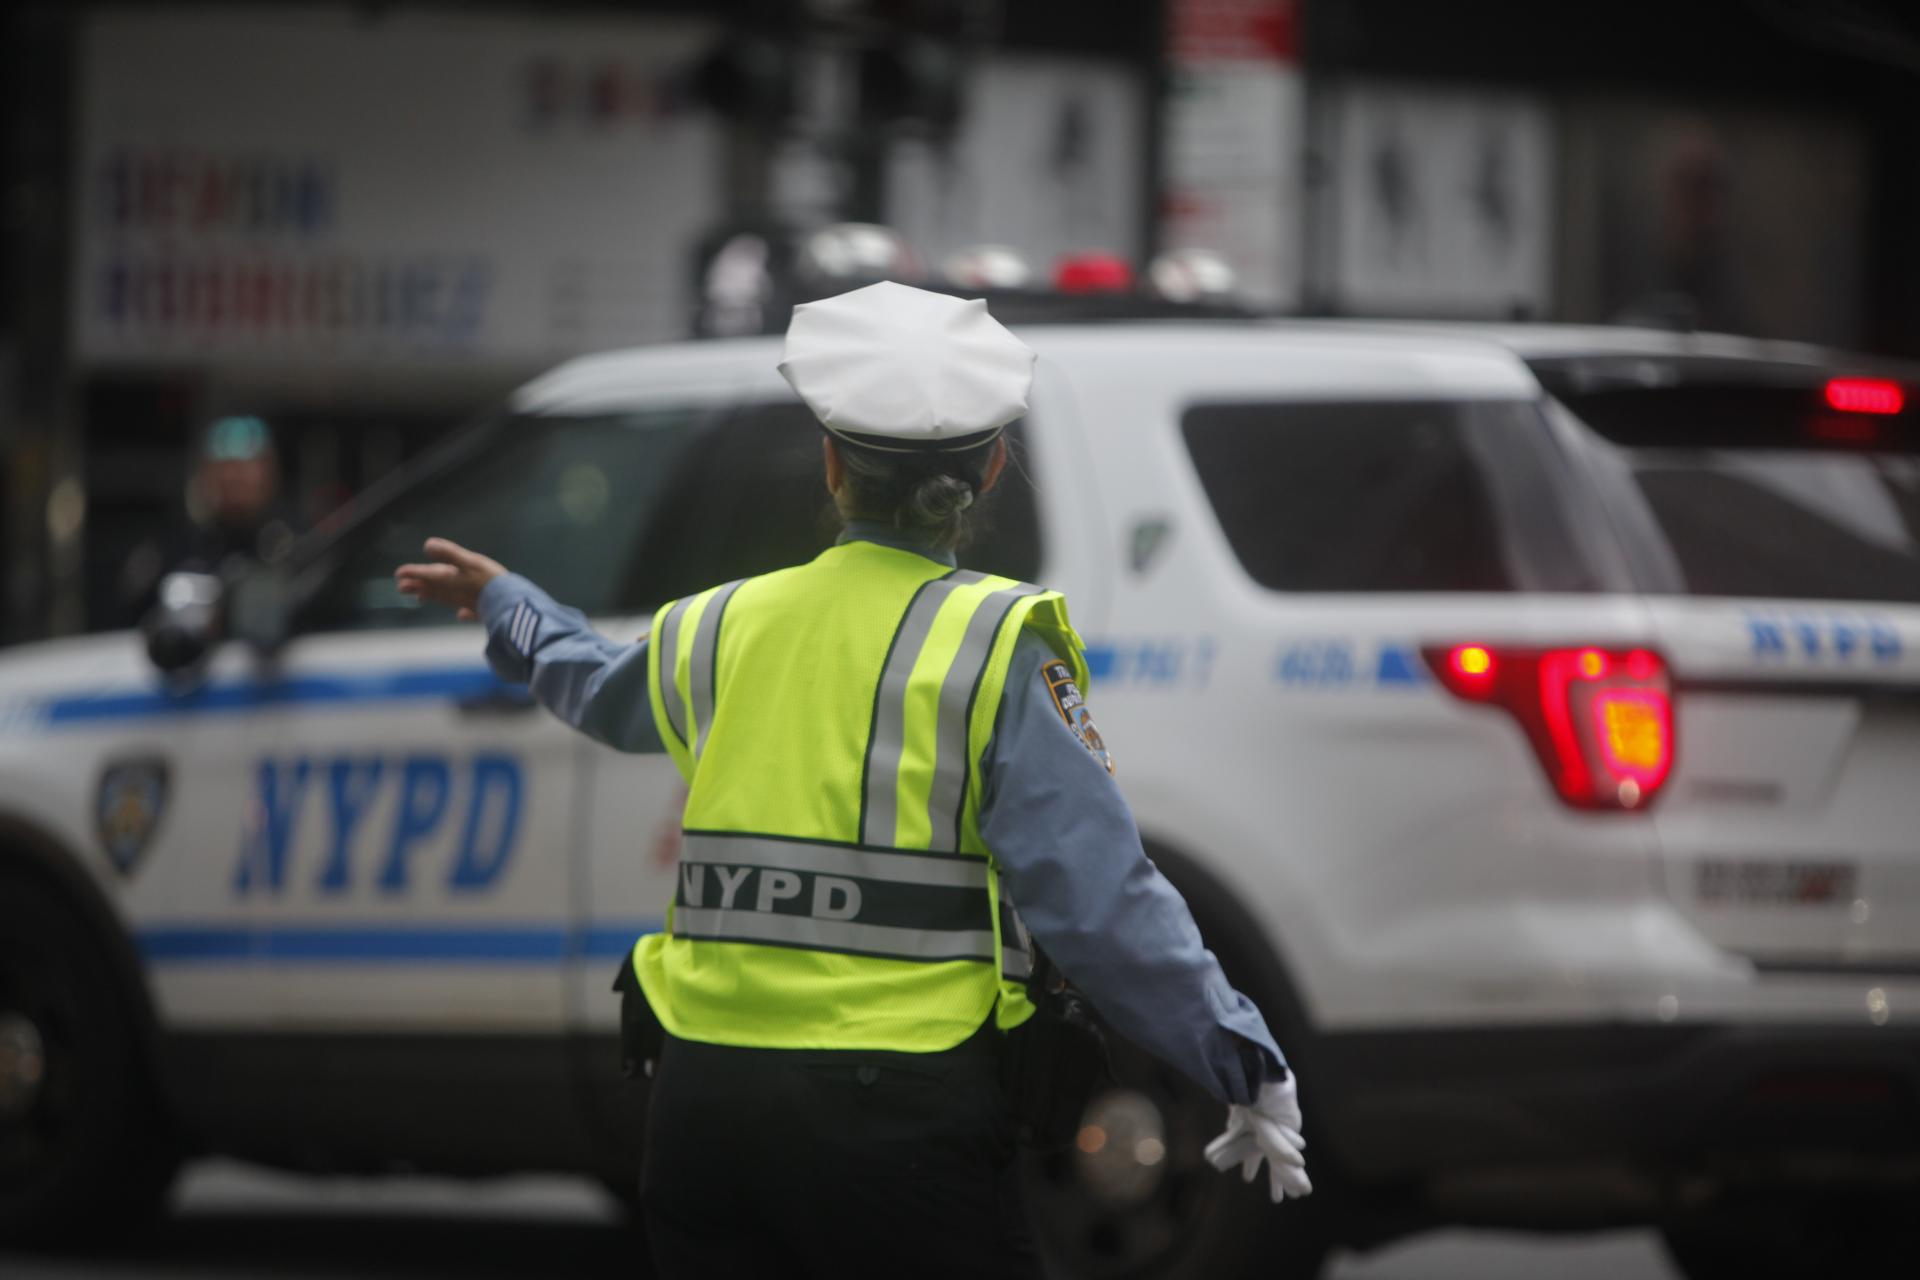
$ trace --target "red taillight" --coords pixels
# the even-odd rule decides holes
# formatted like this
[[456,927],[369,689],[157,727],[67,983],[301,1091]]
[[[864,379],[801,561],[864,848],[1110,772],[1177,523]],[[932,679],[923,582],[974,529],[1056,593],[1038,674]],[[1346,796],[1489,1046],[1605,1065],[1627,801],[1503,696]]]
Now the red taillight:
[[1631,810],[1646,806],[1668,778],[1674,757],[1670,687],[1664,660],[1648,650],[1613,651],[1596,647],[1524,649],[1467,644],[1423,650],[1428,662],[1445,687],[1462,699],[1501,706],[1520,724],[1562,800],[1580,809]]
[[1645,787],[1662,779],[1670,761],[1669,728],[1670,706],[1665,694],[1639,689],[1608,689],[1594,696],[1594,721],[1603,761],[1615,776],[1630,778]]
[[1493,659],[1490,651],[1483,646],[1473,645],[1460,645],[1451,650],[1448,655],[1449,667],[1462,679],[1476,681],[1489,681],[1493,673]]
[[1828,381],[1825,387],[1825,402],[1832,408],[1841,412],[1884,415],[1896,415],[1902,412],[1904,405],[1904,391],[1899,383],[1882,379],[1856,378],[1836,378]]

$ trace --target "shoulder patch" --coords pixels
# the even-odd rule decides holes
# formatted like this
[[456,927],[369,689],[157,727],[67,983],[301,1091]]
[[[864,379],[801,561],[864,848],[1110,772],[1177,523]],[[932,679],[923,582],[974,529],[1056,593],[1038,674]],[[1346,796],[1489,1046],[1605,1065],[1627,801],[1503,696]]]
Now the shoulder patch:
[[540,618],[538,610],[527,601],[523,600],[518,603],[510,616],[506,630],[510,646],[522,657],[530,657],[537,642]]
[[1069,729],[1110,774],[1114,772],[1114,763],[1101,735],[1095,726],[1083,695],[1077,685],[1071,668],[1065,662],[1055,661],[1042,666],[1041,673],[1053,702]]

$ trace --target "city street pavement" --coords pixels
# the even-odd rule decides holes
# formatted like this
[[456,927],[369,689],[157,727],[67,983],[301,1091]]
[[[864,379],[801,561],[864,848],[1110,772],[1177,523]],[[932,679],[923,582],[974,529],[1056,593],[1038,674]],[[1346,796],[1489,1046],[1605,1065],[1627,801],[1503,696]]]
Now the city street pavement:
[[[475,1184],[435,1180],[309,1180],[215,1161],[191,1170],[179,1186],[174,1215],[135,1251],[57,1258],[0,1254],[0,1275],[10,1280],[172,1280],[192,1276],[220,1280],[283,1275],[308,1280],[437,1280],[564,1276],[633,1280],[637,1240],[621,1226],[618,1210],[599,1188],[564,1178],[522,1178]],[[1363,1257],[1341,1256],[1327,1273],[1336,1280],[1680,1280],[1648,1232],[1545,1239],[1498,1233],[1449,1233],[1414,1239]]]

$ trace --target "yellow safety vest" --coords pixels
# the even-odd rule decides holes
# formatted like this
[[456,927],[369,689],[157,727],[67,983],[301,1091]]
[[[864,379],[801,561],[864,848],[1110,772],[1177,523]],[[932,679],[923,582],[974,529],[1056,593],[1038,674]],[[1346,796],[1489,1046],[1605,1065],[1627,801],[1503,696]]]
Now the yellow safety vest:
[[640,984],[665,1028],[682,1039],[754,1047],[938,1051],[963,1042],[993,1012],[1002,1031],[1018,1025],[1033,1012],[1024,992],[1030,950],[979,831],[981,768],[1020,631],[1034,628],[1087,681],[1082,649],[1060,595],[1009,579],[948,567],[909,551],[857,540],[831,548],[808,564],[712,589],[662,607],[650,630],[649,693],[658,733],[689,785],[675,899],[664,932],[640,938],[632,957]]

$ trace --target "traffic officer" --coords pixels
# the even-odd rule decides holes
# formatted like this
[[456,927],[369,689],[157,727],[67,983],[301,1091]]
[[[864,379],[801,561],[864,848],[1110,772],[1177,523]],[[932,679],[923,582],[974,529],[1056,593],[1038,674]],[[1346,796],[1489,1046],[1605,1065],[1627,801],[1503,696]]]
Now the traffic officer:
[[129,622],[138,622],[157,603],[160,583],[166,574],[183,570],[231,577],[249,565],[274,564],[284,560],[300,531],[300,524],[282,492],[281,466],[271,430],[265,420],[248,414],[218,418],[204,433],[191,484],[188,508],[172,528],[139,544],[128,557],[121,572],[121,598]]
[[838,544],[804,565],[715,587],[662,606],[641,642],[619,644],[497,562],[439,538],[426,543],[430,562],[397,569],[400,588],[485,623],[490,664],[575,728],[620,750],[668,752],[688,782],[676,899],[665,932],[640,939],[631,961],[668,1038],[653,1081],[641,1195],[652,1250],[662,1275],[1032,1275],[1036,1267],[1011,1186],[1011,1129],[996,1067],[1002,1040],[1033,1013],[1025,985],[1033,938],[1115,1029],[1230,1104],[1228,1125],[1207,1156],[1252,1178],[1265,1160],[1274,1200],[1308,1194],[1295,1084],[1259,1011],[1227,982],[1182,899],[1149,861],[1085,702],[1086,666],[1060,594],[954,565],[978,498],[993,488],[1008,461],[1002,427],[1026,412],[1034,355],[974,302],[884,282],[795,309],[780,370],[824,426],[825,480],[846,526]]

